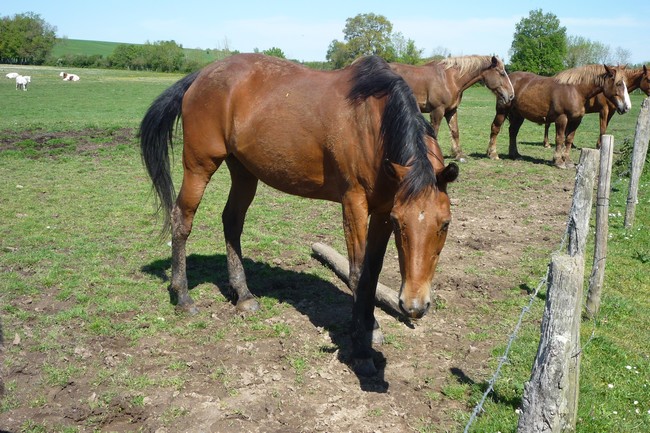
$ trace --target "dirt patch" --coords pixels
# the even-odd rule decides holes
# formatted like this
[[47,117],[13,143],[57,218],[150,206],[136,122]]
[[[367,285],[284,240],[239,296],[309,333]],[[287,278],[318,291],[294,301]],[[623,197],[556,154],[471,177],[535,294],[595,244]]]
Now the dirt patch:
[[[4,365],[4,382],[12,385],[11,398],[28,403],[0,414],[0,430],[20,431],[28,421],[50,426],[77,426],[78,431],[153,432],[371,432],[444,431],[457,428],[456,411],[469,411],[462,400],[445,394],[445,388],[455,384],[482,383],[493,374],[490,364],[492,347],[506,339],[514,324],[503,324],[501,315],[491,312],[491,306],[503,297],[521,296],[523,305],[529,294],[524,282],[529,277],[525,257],[536,260],[547,255],[558,246],[565,227],[574,180],[573,174],[548,167],[539,174],[526,174],[526,163],[510,162],[493,181],[482,183],[474,177],[485,165],[496,163],[477,159],[462,166],[458,184],[451,187],[453,221],[435,280],[436,309],[416,323],[405,323],[379,310],[376,316],[389,342],[377,349],[375,362],[381,367],[377,378],[359,378],[346,366],[350,345],[347,329],[352,304],[347,289],[335,279],[330,282],[302,275],[304,269],[323,266],[314,258],[299,262],[281,260],[267,265],[255,263],[247,272],[270,271],[276,276],[257,295],[273,294],[282,313],[259,320],[275,334],[252,340],[232,325],[241,319],[230,303],[205,300],[198,303],[205,324],[189,331],[205,343],[197,345],[179,333],[130,341],[126,338],[79,339],[74,327],[65,330],[70,342],[71,359],[83,365],[84,372],[68,383],[44,386],[43,367],[48,353],[36,351],[6,334],[5,344],[22,348],[11,365]],[[52,314],[66,306],[52,294],[48,299],[21,299],[22,307]],[[22,139],[45,143],[70,136],[37,132],[0,140],[0,149],[9,149]],[[399,274],[394,248],[389,248],[381,281],[390,287],[399,288]],[[525,187],[500,190],[497,185],[525,175]],[[205,278],[217,293],[226,283],[225,276]],[[46,387],[46,400],[32,401],[29,390]],[[133,131],[116,131],[115,143],[132,141]],[[188,257],[189,275],[204,257]],[[333,240],[304,234],[306,244]],[[108,370],[114,382],[93,382]],[[182,386],[173,383],[178,371],[184,372]],[[20,325],[29,334],[29,321]],[[125,315],[124,322],[137,319],[131,315]],[[88,148],[99,143],[87,139]]]

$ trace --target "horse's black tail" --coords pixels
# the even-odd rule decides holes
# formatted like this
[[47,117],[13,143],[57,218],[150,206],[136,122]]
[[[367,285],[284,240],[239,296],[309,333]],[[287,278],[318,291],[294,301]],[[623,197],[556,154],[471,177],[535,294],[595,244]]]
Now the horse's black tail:
[[171,213],[175,198],[175,192],[171,176],[169,157],[169,149],[172,145],[172,141],[174,128],[182,113],[182,102],[184,94],[196,78],[199,72],[198,71],[183,78],[164,91],[151,105],[147,111],[140,125],[139,134],[141,151],[143,162],[152,181],[158,197],[158,210],[163,210],[164,214],[163,233],[169,232],[171,226]]

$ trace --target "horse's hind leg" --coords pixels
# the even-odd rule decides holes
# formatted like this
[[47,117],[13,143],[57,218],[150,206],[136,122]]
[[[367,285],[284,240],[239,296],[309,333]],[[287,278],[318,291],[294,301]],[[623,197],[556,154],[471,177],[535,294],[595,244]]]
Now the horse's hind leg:
[[207,170],[189,170],[187,163],[184,173],[183,182],[177,199],[172,212],[172,275],[170,289],[171,302],[179,309],[195,315],[198,311],[188,292],[188,284],[186,272],[186,243],[191,231],[194,217],[206,186],[219,163],[209,166]]
[[237,309],[241,311],[256,311],[260,308],[258,301],[251,293],[248,288],[242,261],[241,243],[240,241],[246,213],[255,196],[258,179],[253,175],[233,156],[225,160],[229,168],[232,182],[228,200],[222,214],[223,229],[226,243],[227,261],[230,285],[237,292]]

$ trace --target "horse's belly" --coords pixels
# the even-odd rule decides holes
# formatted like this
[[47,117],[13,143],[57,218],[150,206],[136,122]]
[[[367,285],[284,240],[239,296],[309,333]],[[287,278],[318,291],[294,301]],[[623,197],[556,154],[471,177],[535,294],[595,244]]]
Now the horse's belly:
[[285,145],[265,146],[261,143],[255,143],[240,151],[234,152],[233,156],[239,160],[254,176],[264,183],[278,190],[291,194],[305,197],[336,201],[340,198],[334,182],[328,182],[322,152],[315,148],[309,151],[310,146],[301,146],[299,153],[295,148],[289,148]]

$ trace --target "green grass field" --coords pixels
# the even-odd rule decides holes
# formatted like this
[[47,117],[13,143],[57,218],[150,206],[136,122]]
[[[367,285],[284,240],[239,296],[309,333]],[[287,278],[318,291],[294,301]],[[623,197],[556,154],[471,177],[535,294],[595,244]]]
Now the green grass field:
[[[92,69],[68,70],[81,76],[80,82],[62,82],[57,68],[0,66],[1,76],[13,70],[33,77],[28,92],[16,91],[12,79],[0,81],[0,100],[4,110],[0,120],[0,247],[0,315],[4,323],[5,354],[2,369],[13,371],[21,346],[10,344],[15,335],[27,335],[40,342],[31,355],[43,361],[38,380],[47,384],[59,384],[84,375],[77,362],[63,368],[60,360],[75,357],[62,342],[71,326],[87,329],[89,339],[99,336],[120,336],[135,341],[169,335],[180,337],[207,325],[197,319],[185,330],[167,300],[160,293],[158,280],[135,271],[147,262],[163,268],[170,255],[167,246],[158,242],[159,223],[152,218],[153,207],[149,181],[142,167],[136,137],[123,131],[134,132],[151,101],[182,75]],[[647,167],[642,180],[634,229],[623,228],[628,179],[613,177],[610,205],[610,240],[601,313],[597,321],[584,323],[578,432],[650,432],[650,282],[650,175]],[[249,239],[243,249],[254,251],[270,261],[281,251],[298,249],[302,233],[339,230],[339,209],[335,206],[322,208],[318,218],[306,218],[297,225],[289,220],[293,214],[311,214],[311,202],[265,191],[273,196],[272,216],[251,208]],[[536,301],[482,415],[472,427],[473,432],[515,432],[517,416],[512,407],[520,400],[537,348],[543,300]],[[462,146],[471,159],[461,170],[466,181],[453,187],[456,192],[491,181],[491,171],[508,169],[515,162],[504,160],[489,165],[476,163],[484,158],[494,107],[494,97],[482,87],[474,87],[465,92],[459,115]],[[633,136],[642,95],[634,94],[632,113],[614,117],[608,132],[615,136],[617,153]],[[461,431],[485,387],[485,382],[445,390],[463,406],[454,431]],[[551,152],[541,147],[543,128],[526,122],[520,133],[520,153],[545,161]],[[110,378],[118,388],[132,390],[134,405],[141,404],[143,390],[161,385],[127,372]],[[45,396],[35,393],[29,401],[16,400],[16,383],[5,383],[6,395],[0,402],[0,415],[43,404]],[[212,185],[195,225],[213,224],[227,190]],[[593,147],[598,133],[597,115],[586,116],[575,144]],[[521,308],[508,297],[499,310],[505,322],[514,325]],[[193,239],[194,251],[211,251],[215,245],[211,235]],[[23,432],[47,431],[43,420],[33,420],[22,427]],[[538,261],[526,265],[542,278],[548,262]],[[507,152],[507,125],[499,137],[498,149],[503,157]],[[439,139],[446,154],[449,148],[449,133],[444,124]],[[296,242],[279,244],[273,233],[279,229]],[[493,365],[502,356],[507,336],[493,350]],[[209,296],[206,288],[199,284],[193,291],[194,297]],[[295,358],[288,364],[300,375],[302,359]],[[190,368],[182,364],[164,365],[171,371]],[[180,176],[180,158],[175,158],[176,183]],[[419,426],[417,432],[439,431],[434,427]],[[54,314],[41,314],[37,311],[52,311],[51,304],[61,308]],[[58,431],[91,431],[62,426]],[[139,307],[143,305],[154,307],[143,314]],[[225,170],[217,174],[227,184]],[[333,221],[324,227],[316,219]],[[318,275],[327,275],[327,270],[312,270]],[[169,417],[183,416],[171,411]],[[278,327],[267,332],[283,332]],[[214,302],[225,302],[217,295]]]

